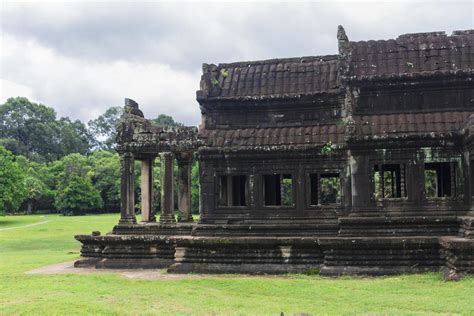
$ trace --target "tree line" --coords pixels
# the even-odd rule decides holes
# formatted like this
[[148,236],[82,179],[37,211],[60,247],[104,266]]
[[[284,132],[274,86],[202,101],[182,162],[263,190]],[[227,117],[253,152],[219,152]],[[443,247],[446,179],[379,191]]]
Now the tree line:
[[[45,105],[30,102],[26,97],[9,98],[4,104],[0,105],[0,214],[22,212],[29,214],[40,211],[47,212],[61,212],[65,214],[77,214],[89,212],[115,212],[120,210],[120,163],[118,155],[114,150],[115,145],[116,127],[122,113],[122,107],[111,107],[98,117],[85,124],[79,120],[72,121],[67,117],[58,118],[54,109]],[[159,159],[155,162],[154,175],[154,209],[160,210],[160,164]],[[192,210],[197,213],[198,203],[198,191],[197,162],[193,164],[192,183]],[[182,126],[170,116],[162,114],[152,120],[157,126]],[[137,209],[140,209],[139,169],[138,161],[136,167],[136,179]]]

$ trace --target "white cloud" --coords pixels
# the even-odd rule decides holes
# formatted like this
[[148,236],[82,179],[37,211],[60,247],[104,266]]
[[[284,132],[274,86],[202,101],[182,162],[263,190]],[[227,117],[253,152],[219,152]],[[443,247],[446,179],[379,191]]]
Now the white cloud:
[[0,79],[0,101],[2,102],[11,97],[15,97],[19,96],[26,97],[32,100],[34,99],[32,89],[24,85],[18,84],[4,79]]
[[199,122],[199,108],[195,100],[195,91],[198,87],[200,74],[173,69],[169,65],[157,63],[150,63],[144,64],[124,61],[96,62],[61,56],[51,50],[31,41],[23,42],[6,35],[3,40],[8,49],[2,57],[2,102],[9,96],[25,92],[28,97],[51,106],[55,108],[60,116],[71,116],[85,121],[102,113],[110,106],[122,105],[124,96],[135,99],[149,118],[161,113],[171,114],[178,120],[195,125]]

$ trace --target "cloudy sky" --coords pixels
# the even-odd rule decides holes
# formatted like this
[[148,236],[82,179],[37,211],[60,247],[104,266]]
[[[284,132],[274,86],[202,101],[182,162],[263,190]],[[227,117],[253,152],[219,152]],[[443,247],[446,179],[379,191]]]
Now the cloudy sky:
[[348,1],[306,2],[247,2],[150,2],[87,1],[77,2],[1,2],[1,76],[0,103],[12,96],[24,96],[55,108],[59,115],[86,121],[102,113],[110,106],[122,105],[124,96],[135,99],[148,117],[154,117],[161,113],[171,115],[177,120],[193,126],[199,123],[199,109],[194,93],[198,89],[202,62],[212,63],[299,56],[333,54],[337,51],[336,35],[337,25],[343,24],[350,40],[387,39],[406,33],[466,29],[473,29],[473,1],[403,1],[385,2],[380,0],[375,2]]

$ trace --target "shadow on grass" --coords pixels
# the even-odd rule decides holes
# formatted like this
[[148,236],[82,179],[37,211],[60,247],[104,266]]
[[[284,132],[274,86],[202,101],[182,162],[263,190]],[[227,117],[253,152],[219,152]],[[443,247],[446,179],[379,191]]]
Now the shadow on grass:
[[21,224],[25,222],[18,220],[6,220],[6,217],[4,216],[0,216],[0,228],[14,226],[17,224]]

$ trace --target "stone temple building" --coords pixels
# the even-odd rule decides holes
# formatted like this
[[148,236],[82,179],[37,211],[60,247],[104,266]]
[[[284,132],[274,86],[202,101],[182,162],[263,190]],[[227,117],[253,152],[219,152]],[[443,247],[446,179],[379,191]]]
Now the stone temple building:
[[[318,271],[324,275],[361,274],[374,275],[443,270],[447,278],[457,278],[474,270],[474,30],[406,34],[390,40],[350,42],[343,28],[337,31],[338,53],[333,55],[289,58],[219,64],[205,64],[197,97],[202,115],[201,127],[160,128],[148,121],[133,100],[126,99],[125,111],[118,132],[118,146],[122,167],[122,207],[120,220],[110,233],[75,236],[82,243],[81,258],[75,265],[102,268],[167,268],[169,272],[242,273],[276,273]],[[198,221],[193,223],[190,206],[190,169],[193,158],[199,161],[200,204]],[[154,159],[161,159],[161,207],[159,219],[152,207],[152,169]],[[135,219],[134,161],[141,161],[141,223]],[[176,161],[178,169],[178,222],[175,217],[173,166]]]

